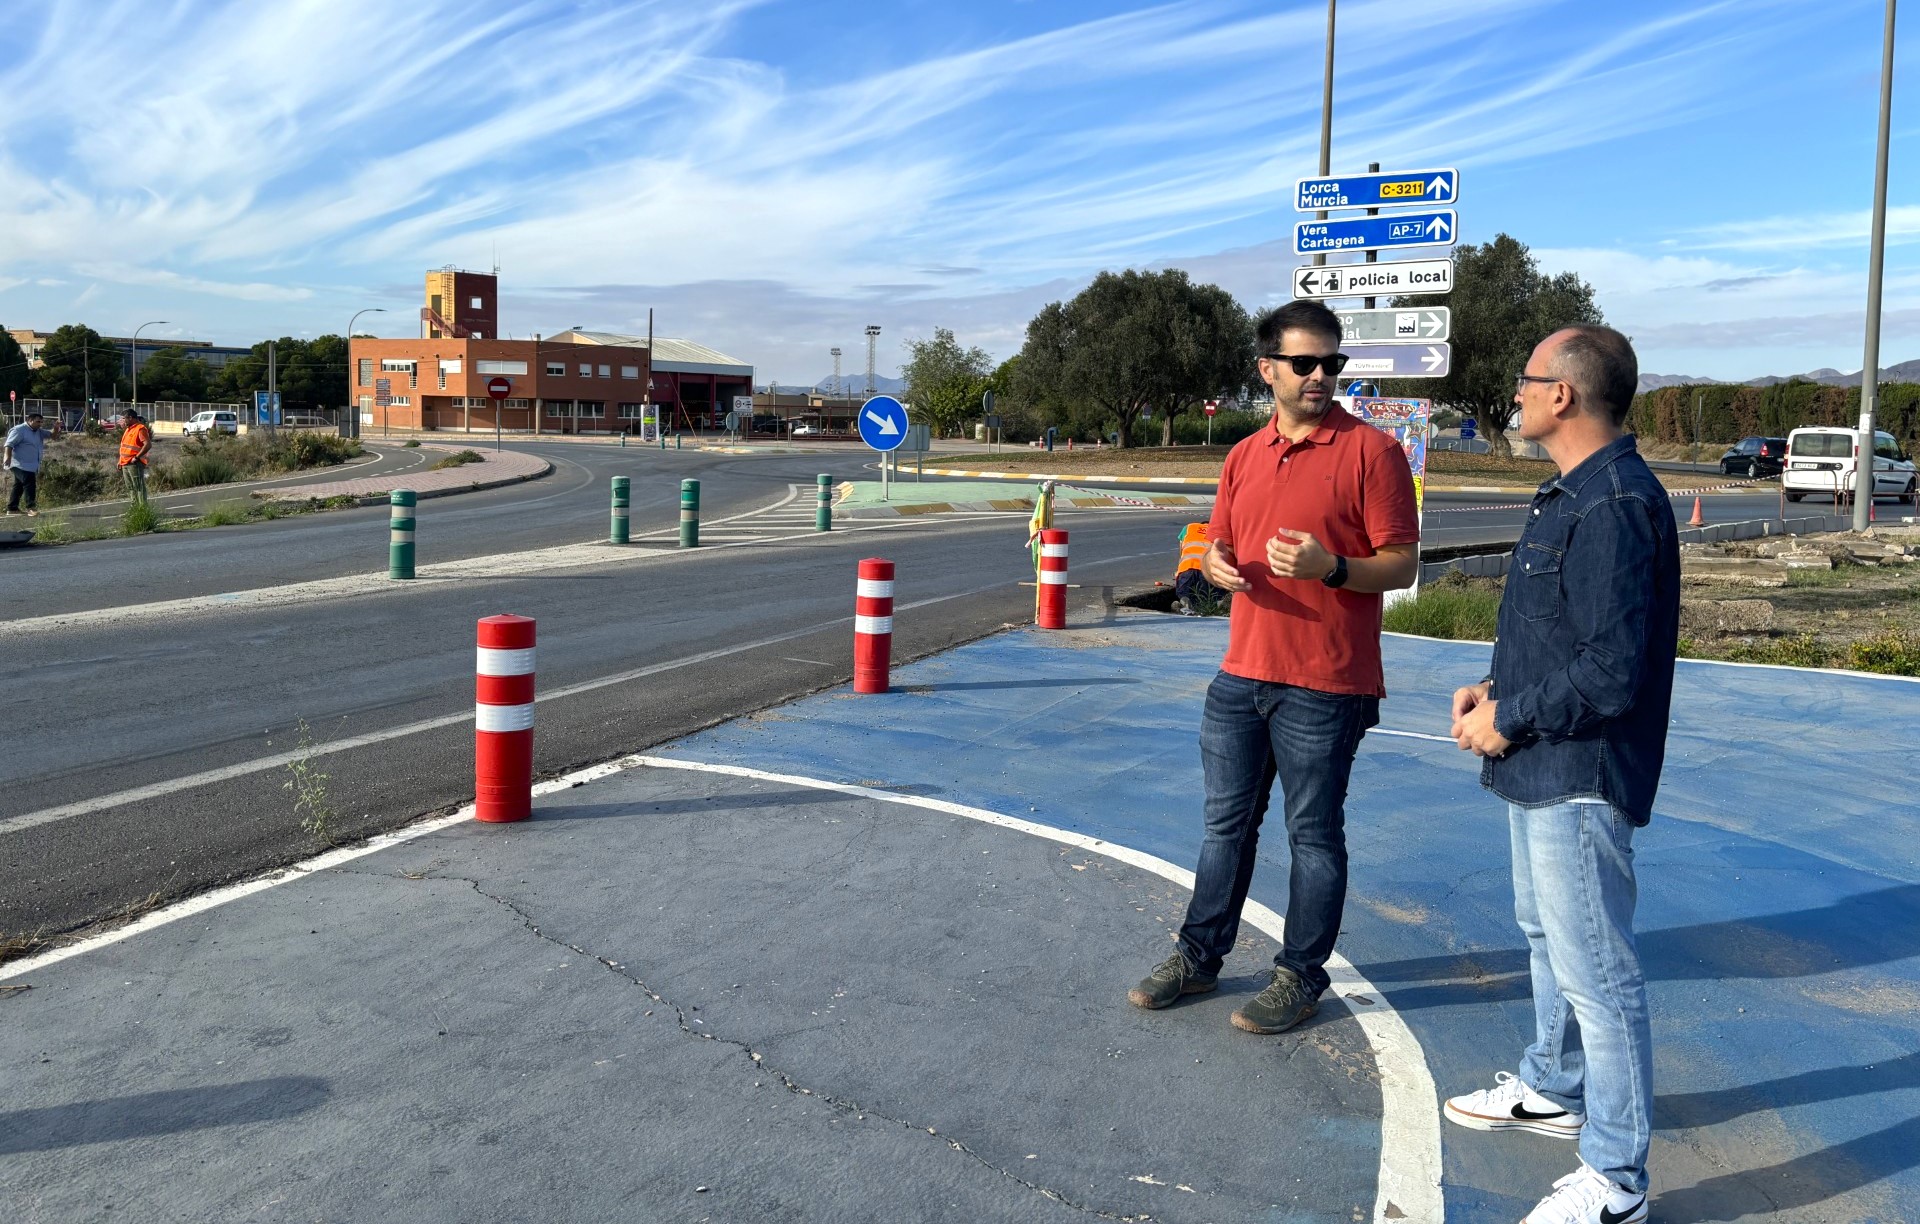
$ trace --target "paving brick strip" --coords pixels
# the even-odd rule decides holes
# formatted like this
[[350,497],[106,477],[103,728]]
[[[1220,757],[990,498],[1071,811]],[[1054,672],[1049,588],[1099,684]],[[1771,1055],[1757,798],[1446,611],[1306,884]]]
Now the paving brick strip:
[[[552,472],[552,464],[541,458],[519,452],[473,452],[481,455],[481,462],[436,470],[414,470],[387,476],[373,476],[263,491],[254,495],[267,500],[305,501],[343,496],[383,501],[395,488],[413,489],[421,499],[492,488],[542,477]],[[452,453],[470,448],[423,444],[423,448]]]

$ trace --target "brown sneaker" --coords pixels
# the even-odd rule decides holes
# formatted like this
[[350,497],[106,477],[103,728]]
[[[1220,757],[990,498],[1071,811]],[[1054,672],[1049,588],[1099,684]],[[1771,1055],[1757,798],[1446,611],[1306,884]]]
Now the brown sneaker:
[[1233,1026],[1247,1032],[1262,1034],[1273,1034],[1288,1030],[1314,1015],[1317,1010],[1317,1000],[1308,993],[1297,975],[1290,969],[1276,967],[1269,985],[1258,995],[1233,1013],[1230,1020]]
[[1159,965],[1137,986],[1129,991],[1128,999],[1131,1004],[1146,1009],[1159,1009],[1167,1007],[1184,995],[1211,992],[1217,988],[1217,975],[1202,974],[1186,961],[1183,954],[1177,951]]

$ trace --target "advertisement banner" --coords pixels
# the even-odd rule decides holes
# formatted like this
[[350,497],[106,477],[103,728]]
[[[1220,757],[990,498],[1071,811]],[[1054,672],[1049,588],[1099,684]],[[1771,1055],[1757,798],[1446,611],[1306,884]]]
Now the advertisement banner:
[[[1413,477],[1417,514],[1423,511],[1425,470],[1429,443],[1432,404],[1430,400],[1414,398],[1356,397],[1349,399],[1348,409],[1356,417],[1394,437],[1407,459]],[[1417,571],[1415,583],[1411,589],[1387,592],[1385,603],[1389,605],[1418,594]]]

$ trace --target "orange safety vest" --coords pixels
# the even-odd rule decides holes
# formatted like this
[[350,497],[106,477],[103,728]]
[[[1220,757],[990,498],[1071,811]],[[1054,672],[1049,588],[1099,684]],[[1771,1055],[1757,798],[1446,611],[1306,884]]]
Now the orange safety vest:
[[125,431],[120,441],[119,456],[119,465],[123,467],[140,460],[142,450],[150,444],[151,428],[143,422],[137,422]]
[[1188,523],[1182,532],[1180,559],[1176,571],[1176,578],[1183,572],[1200,569],[1210,543],[1207,523]]

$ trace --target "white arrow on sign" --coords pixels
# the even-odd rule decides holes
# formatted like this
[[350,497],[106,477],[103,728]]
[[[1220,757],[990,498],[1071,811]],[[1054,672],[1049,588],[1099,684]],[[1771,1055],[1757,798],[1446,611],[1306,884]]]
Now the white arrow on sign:
[[1436,337],[1446,326],[1446,322],[1438,315],[1431,311],[1423,312],[1423,317],[1421,325],[1424,329],[1427,338]]
[[1453,186],[1451,178],[1444,175],[1438,175],[1430,182],[1431,199],[1435,202],[1449,202],[1452,197]]
[[1422,364],[1429,373],[1435,370],[1447,360],[1448,354],[1438,347],[1428,345],[1426,353],[1422,358]]
[[891,416],[883,416],[869,409],[864,415],[875,424],[878,433],[884,436],[896,436],[901,432]]
[[1434,217],[1427,227],[1427,232],[1429,236],[1442,241],[1448,240],[1450,233],[1450,226],[1444,217]]

